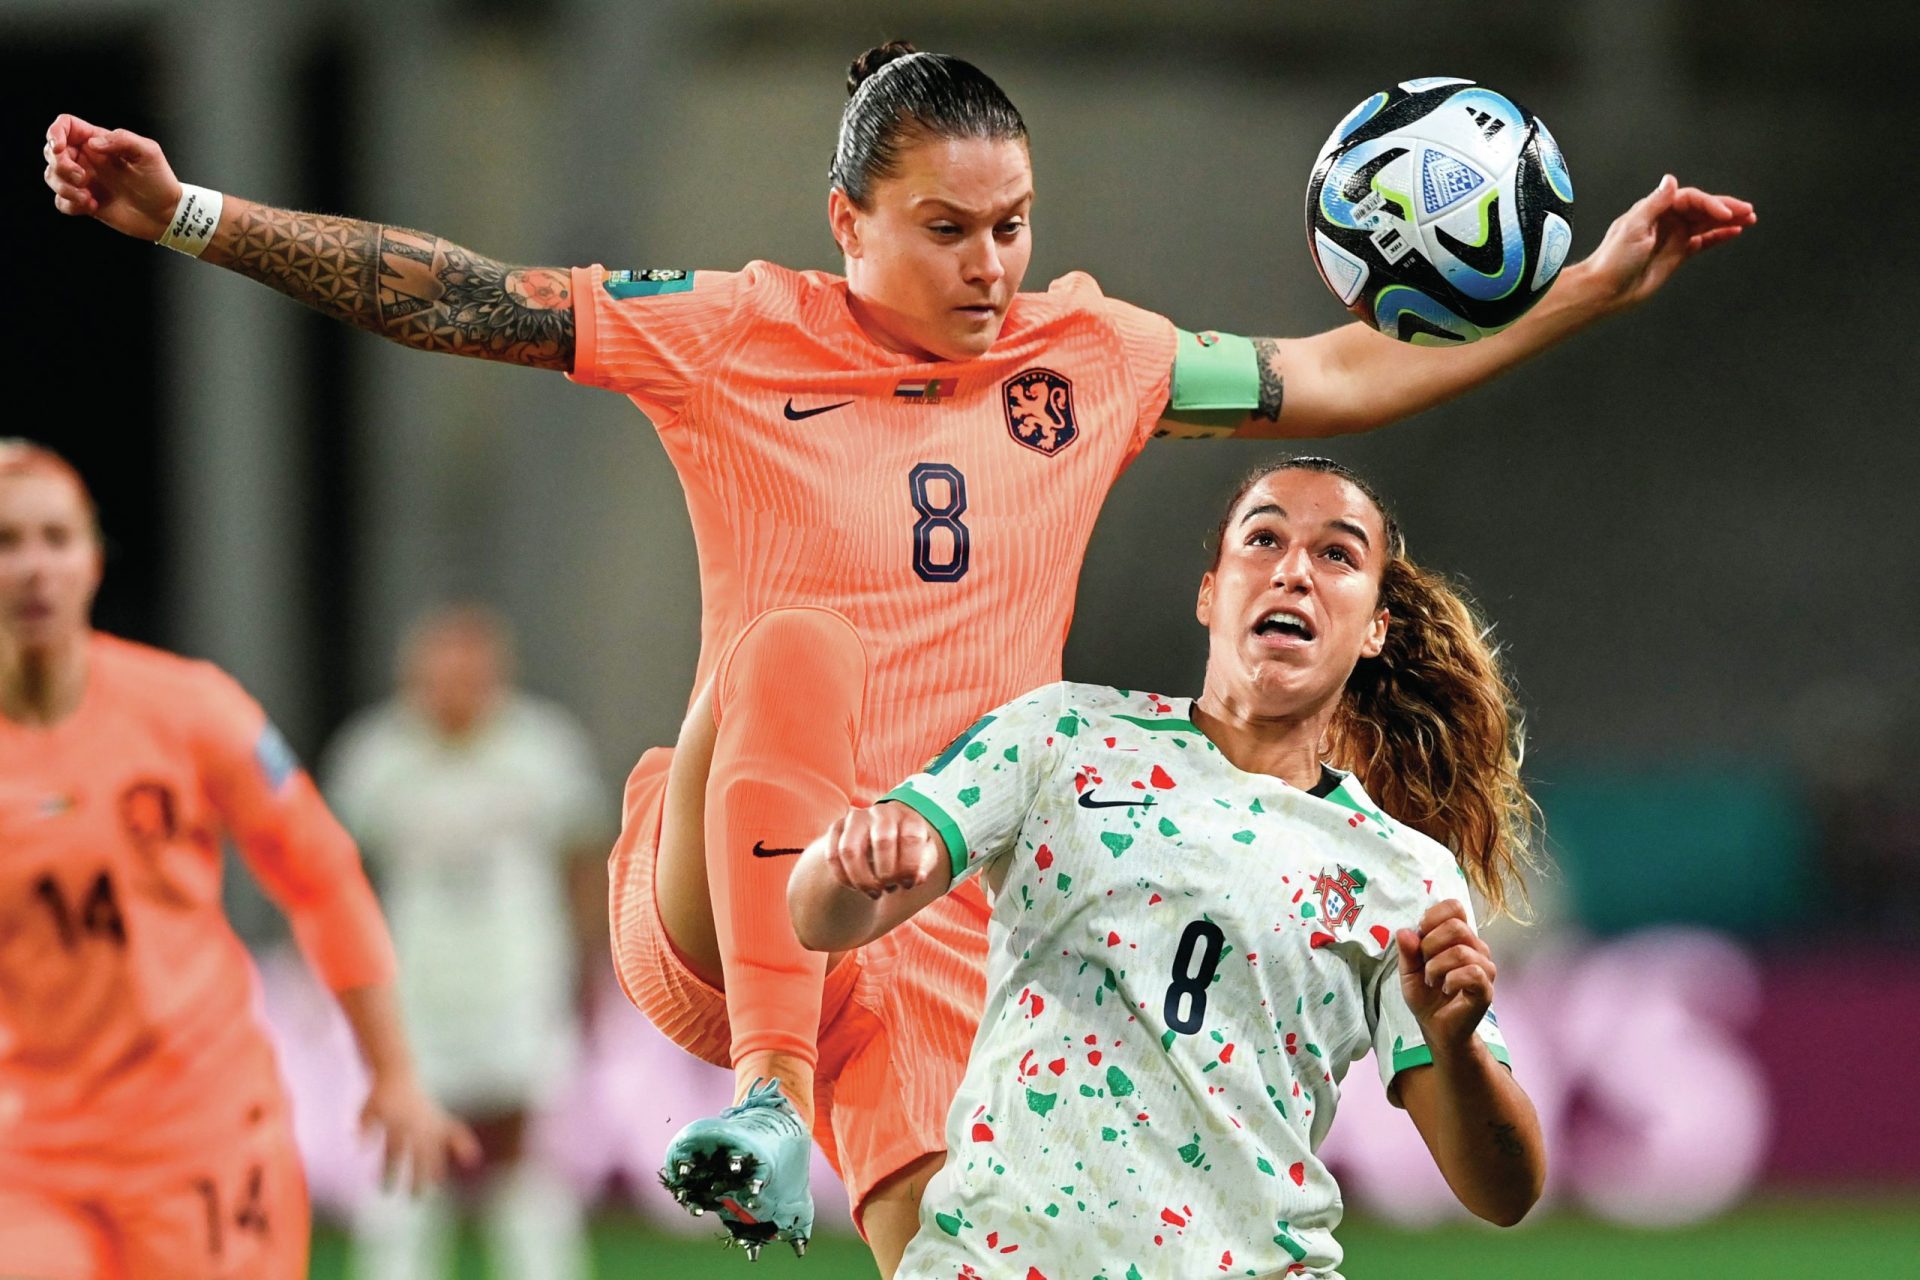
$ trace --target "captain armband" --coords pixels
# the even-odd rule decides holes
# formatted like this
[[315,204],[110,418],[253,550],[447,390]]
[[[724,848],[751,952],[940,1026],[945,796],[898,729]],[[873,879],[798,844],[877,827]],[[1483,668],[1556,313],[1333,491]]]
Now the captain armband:
[[1176,329],[1177,339],[1168,405],[1154,433],[1157,438],[1217,438],[1233,434],[1262,403],[1262,385],[1259,354],[1251,338],[1208,330],[1197,333]]

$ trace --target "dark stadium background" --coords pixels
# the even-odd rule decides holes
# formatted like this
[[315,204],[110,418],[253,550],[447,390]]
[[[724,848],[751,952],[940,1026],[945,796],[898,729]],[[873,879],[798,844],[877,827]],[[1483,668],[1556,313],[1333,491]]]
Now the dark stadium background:
[[[698,608],[691,539],[671,467],[631,406],[547,375],[420,357],[332,325],[245,282],[56,215],[39,179],[43,127],[62,109],[159,137],[185,178],[271,201],[425,227],[510,261],[626,267],[837,266],[823,220],[825,170],[849,57],[891,35],[972,58],[1000,80],[1028,117],[1038,182],[1032,286],[1073,268],[1188,327],[1295,335],[1344,319],[1307,260],[1298,206],[1316,146],[1348,107],[1374,89],[1419,74],[1469,75],[1506,91],[1550,121],[1574,172],[1576,256],[1663,173],[1755,201],[1761,221],[1742,241],[1689,266],[1662,296],[1481,392],[1380,434],[1324,447],[1367,472],[1396,503],[1418,557],[1462,575],[1497,623],[1530,709],[1530,763],[1555,843],[1540,921],[1512,950],[1609,947],[1652,924],[1711,930],[1748,957],[1761,994],[1731,1029],[1771,1091],[1766,1159],[1741,1209],[1684,1230],[1624,1233],[1573,1198],[1518,1235],[1407,1234],[1360,1213],[1349,1234],[1351,1274],[1736,1275],[1760,1266],[1867,1275],[1920,1255],[1920,959],[1920,514],[1920,382],[1908,322],[1920,276],[1912,202],[1920,144],[1907,87],[1920,45],[1920,14],[1901,6],[1750,5],[1726,0],[1584,0],[1562,4],[974,3],[970,4],[458,2],[7,0],[0,7],[0,227],[13,286],[4,321],[14,406],[1,428],[65,450],[96,488],[112,550],[100,625],[220,662],[251,686],[310,760],[345,714],[384,690],[397,631],[426,602],[481,593],[514,617],[530,685],[570,702],[597,733],[610,779],[675,730],[693,667]],[[1069,677],[1174,691],[1194,687],[1204,647],[1189,604],[1218,502],[1269,446],[1172,442],[1153,446],[1116,489],[1091,547],[1066,666]],[[695,1247],[615,1215],[602,1233],[603,1274],[673,1274]],[[1605,1069],[1652,1094],[1670,1086],[1627,1027]],[[852,1248],[805,1264],[816,1280],[863,1273]],[[234,909],[267,946],[272,923],[239,896]]]

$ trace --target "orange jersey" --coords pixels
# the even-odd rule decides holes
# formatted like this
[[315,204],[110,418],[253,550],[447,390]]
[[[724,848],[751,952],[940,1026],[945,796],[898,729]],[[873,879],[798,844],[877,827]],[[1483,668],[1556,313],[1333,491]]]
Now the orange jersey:
[[841,612],[862,635],[870,665],[856,771],[862,799],[884,794],[987,708],[1058,678],[1083,553],[1108,489],[1149,438],[1167,400],[1177,336],[1170,320],[1103,296],[1090,276],[1066,275],[1043,293],[1018,294],[992,349],[970,362],[926,362],[879,347],[853,319],[843,278],[756,262],[737,272],[607,272],[598,267],[575,269],[576,381],[626,393],[651,419],[680,475],[692,517],[702,581],[702,646],[696,687],[703,687],[728,643],[759,612],[787,605],[819,605]]
[[212,666],[96,633],[90,643],[85,694],[75,713],[48,729],[0,721],[0,1150],[51,1150],[157,1141],[238,1086],[236,1068],[273,1069],[272,1053],[253,1015],[255,980],[249,957],[221,912],[222,839],[229,836],[271,897],[285,910],[308,961],[334,990],[392,981],[392,947],[353,845],[258,705],[231,678]]

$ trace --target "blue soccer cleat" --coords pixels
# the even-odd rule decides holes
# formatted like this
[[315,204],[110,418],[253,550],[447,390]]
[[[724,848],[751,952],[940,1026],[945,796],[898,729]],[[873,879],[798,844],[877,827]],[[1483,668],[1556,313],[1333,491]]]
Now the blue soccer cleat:
[[815,1223],[809,1175],[812,1142],[806,1126],[775,1080],[755,1081],[746,1099],[714,1117],[691,1122],[671,1141],[659,1179],[678,1201],[696,1216],[712,1210],[729,1230],[729,1244],[742,1244],[753,1262],[767,1242],[784,1238],[803,1257]]

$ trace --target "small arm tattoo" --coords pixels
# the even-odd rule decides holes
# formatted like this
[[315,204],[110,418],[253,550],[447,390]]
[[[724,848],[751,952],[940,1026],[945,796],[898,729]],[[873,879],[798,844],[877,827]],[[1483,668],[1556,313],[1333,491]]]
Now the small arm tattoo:
[[1500,1153],[1511,1158],[1522,1158],[1525,1154],[1525,1147],[1518,1135],[1517,1126],[1507,1123],[1489,1122],[1493,1143]]
[[1283,400],[1284,379],[1279,366],[1279,350],[1277,340],[1270,338],[1255,338],[1253,342],[1259,373],[1259,403],[1251,412],[1252,417],[1278,423]]
[[556,269],[510,267],[425,233],[349,219],[288,211],[249,203],[209,249],[207,259],[257,280],[328,315],[410,347],[561,370],[572,367],[576,339],[569,272]]

